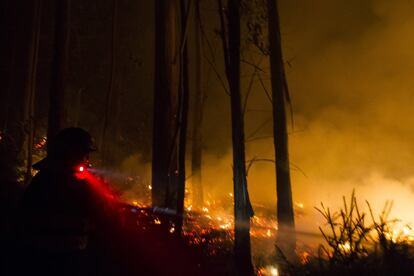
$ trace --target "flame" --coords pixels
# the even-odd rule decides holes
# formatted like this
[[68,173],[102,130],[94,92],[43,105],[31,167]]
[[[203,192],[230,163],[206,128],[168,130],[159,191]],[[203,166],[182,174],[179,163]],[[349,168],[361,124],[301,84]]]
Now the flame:
[[349,241],[346,242],[338,245],[339,249],[345,253],[350,253],[351,249],[351,245]]
[[308,251],[304,251],[299,253],[299,260],[301,264],[305,264],[309,263],[311,255]]
[[414,239],[414,233],[413,229],[410,226],[406,225],[401,228],[401,227],[396,226],[385,233],[385,237],[386,239],[395,243],[413,243]]
[[258,271],[258,276],[279,276],[279,272],[277,267],[270,265],[269,266],[263,267],[261,267]]

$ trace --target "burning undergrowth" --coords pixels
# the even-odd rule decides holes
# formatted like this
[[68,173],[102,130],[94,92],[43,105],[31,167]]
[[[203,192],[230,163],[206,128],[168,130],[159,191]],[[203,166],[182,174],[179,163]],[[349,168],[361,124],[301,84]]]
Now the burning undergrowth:
[[320,245],[317,254],[300,254],[300,265],[293,265],[287,261],[283,262],[286,274],[291,275],[414,275],[414,232],[409,225],[404,225],[397,219],[389,218],[392,207],[392,202],[386,202],[384,208],[380,214],[374,214],[368,201],[365,202],[366,209],[361,208],[353,192],[348,202],[343,196],[343,206],[337,211],[333,211],[321,203],[321,207],[315,209],[321,214],[325,221],[325,225],[321,226],[320,230],[324,239],[324,243]]
[[[284,257],[283,252],[279,252],[275,246],[278,228],[274,208],[263,205],[254,204],[255,215],[251,220],[251,230],[252,256],[259,275],[329,275],[340,271],[361,272],[366,267],[375,271],[392,271],[388,266],[411,271],[414,258],[413,244],[414,240],[414,233],[408,225],[402,225],[396,220],[389,219],[391,204],[377,217],[369,204],[365,210],[359,208],[354,193],[350,202],[343,201],[344,207],[336,212],[323,206],[318,209],[326,224],[321,226],[322,234],[308,233],[297,230],[297,259],[293,261]],[[220,199],[207,194],[204,204],[197,208],[192,205],[191,186],[186,191],[186,196],[183,232],[179,239],[181,248],[197,257],[195,263],[211,274],[231,274],[234,269],[233,257],[234,227],[232,193],[228,193]],[[123,177],[126,189],[122,194],[125,204],[124,212],[128,214],[125,223],[135,229],[135,233],[157,233],[167,240],[176,239],[175,214],[173,210],[150,208],[151,185],[145,178],[136,176]],[[302,218],[308,216],[309,212],[302,203],[295,203],[295,216],[300,225]],[[304,237],[312,235],[313,242],[309,243]],[[368,267],[380,262],[379,268]]]
[[[232,200],[233,195],[230,193],[226,198],[219,200],[206,200],[205,205],[200,208],[196,208],[191,204],[190,195],[187,195],[186,208],[184,216],[184,227],[181,237],[187,246],[199,254],[200,258],[200,265],[210,273],[222,275],[234,273],[233,253],[234,237],[233,229],[234,229],[233,207]],[[273,265],[275,246],[275,242],[278,228],[276,219],[274,215],[274,210],[262,205],[254,205],[255,215],[251,220],[251,231],[252,255],[259,275],[272,275],[277,267]],[[137,200],[131,200],[131,206],[135,206],[137,214],[144,214],[145,218],[137,218],[137,220],[148,221],[146,224],[155,226],[163,229],[163,233],[173,236],[175,232],[174,221],[175,214],[172,210],[168,210],[159,208],[151,208],[139,204]],[[303,215],[304,204],[298,203],[296,206],[296,213],[299,217]],[[305,252],[301,246],[300,252]],[[160,217],[168,216],[162,220]]]

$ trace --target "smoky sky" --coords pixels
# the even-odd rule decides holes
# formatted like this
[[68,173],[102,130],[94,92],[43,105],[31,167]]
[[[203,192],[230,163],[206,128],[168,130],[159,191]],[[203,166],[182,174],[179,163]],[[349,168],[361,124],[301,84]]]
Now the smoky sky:
[[[410,211],[414,196],[414,127],[412,122],[414,93],[414,35],[413,0],[279,0],[283,52],[293,111],[293,126],[289,119],[289,144],[294,202],[304,202],[309,214],[320,201],[333,205],[341,204],[341,195],[350,193],[354,187],[361,199],[372,200],[375,208],[380,209],[386,200],[395,200],[394,209],[397,216],[414,222],[414,218]],[[131,163],[148,166],[151,148],[152,101],[154,77],[154,9],[152,1],[123,0],[119,2],[118,37],[117,90],[121,95],[119,120],[110,122],[115,128],[122,123],[121,139],[125,148],[120,161],[128,163],[128,170],[133,171]],[[103,94],[108,90],[110,61],[111,7],[110,1],[73,2],[73,44],[68,91],[73,99],[82,91],[82,109],[79,124],[89,130],[98,138],[101,131],[104,105]],[[203,129],[203,176],[206,195],[228,195],[232,190],[232,175],[230,101],[210,64],[225,82],[221,44],[217,31],[219,24],[216,1],[206,0],[200,3],[205,35],[209,41],[209,46],[204,39],[203,49],[211,64],[203,58],[203,88],[206,96]],[[256,77],[246,106],[245,121],[247,159],[274,159],[271,117],[271,105],[259,81]],[[276,197],[274,164],[270,162],[254,162],[248,173],[249,190],[253,202],[275,205]],[[47,76],[42,68],[50,66],[51,29],[45,27],[40,42],[39,97],[38,117],[46,118],[48,86]],[[265,70],[261,74],[266,90],[270,90],[268,57],[262,57],[250,49],[243,49],[243,59],[256,63]],[[245,98],[253,69],[242,62],[242,91]],[[189,38],[190,73],[194,72],[194,40],[190,26]],[[43,26],[50,26],[49,17],[45,17]],[[73,112],[74,108],[71,104],[68,108],[68,118]],[[129,156],[134,148],[138,153]],[[189,150],[192,144],[189,136]]]
[[[414,94],[411,75],[414,64],[412,47],[413,42],[410,35],[414,21],[408,12],[414,5],[407,1],[342,1],[335,5],[330,1],[307,1],[307,9],[301,11],[302,25],[307,26],[304,30],[291,23],[297,15],[286,16],[283,24],[286,30],[285,57],[295,57],[288,76],[299,128],[305,130],[292,138],[292,145],[305,143],[301,156],[307,150],[306,158],[312,156],[320,158],[333,168],[325,171],[324,175],[336,177],[362,177],[370,170],[377,170],[389,177],[400,179],[409,177],[412,173],[413,149],[412,101]],[[293,155],[299,151],[292,148]],[[307,136],[311,139],[301,139]],[[312,46],[318,44],[317,49]]]
[[[411,12],[414,8],[414,1],[359,0],[343,1],[321,0],[296,0],[292,1],[279,1],[283,50],[294,115],[294,126],[289,125],[290,153],[294,202],[304,202],[310,209],[321,201],[334,205],[340,205],[342,195],[349,195],[354,187],[362,199],[372,200],[377,209],[381,209],[386,200],[394,200],[395,215],[408,220],[414,219],[409,213],[410,205],[413,199],[414,134],[413,115],[414,84],[412,78],[414,71],[414,40],[412,35],[414,22]],[[231,151],[228,143],[227,150],[220,146],[230,139],[230,123],[228,117],[229,101],[218,81],[208,93],[205,132],[206,150],[207,154],[204,174],[212,189],[231,191]],[[271,106],[257,81],[255,81],[245,117],[247,142],[247,159],[258,158],[273,158],[273,142],[270,136],[272,131],[271,123],[266,123],[271,117]],[[275,186],[274,165],[268,162],[256,162],[249,172],[249,188],[254,202],[275,202]],[[244,94],[247,88],[249,70],[244,66],[246,75],[242,75]],[[265,57],[261,65],[267,71],[269,67]],[[268,73],[262,73],[269,91]],[[251,133],[259,139],[248,140]],[[265,124],[256,134],[255,130],[261,124]],[[208,176],[221,174],[223,179]]]

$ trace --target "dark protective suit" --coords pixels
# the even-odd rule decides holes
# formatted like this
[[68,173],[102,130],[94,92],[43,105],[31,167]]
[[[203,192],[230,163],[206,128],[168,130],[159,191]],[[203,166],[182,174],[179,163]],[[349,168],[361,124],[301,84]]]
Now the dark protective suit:
[[67,249],[76,250],[81,250],[85,249],[88,241],[88,233],[93,225],[93,221],[91,219],[94,199],[88,185],[85,181],[77,179],[71,172],[53,171],[47,169],[41,171],[36,175],[24,194],[23,205],[23,215],[25,219],[24,228],[26,234],[28,234],[29,241],[35,242],[45,241],[37,244],[32,245],[52,249],[63,250]]
[[45,168],[35,176],[24,194],[21,211],[22,222],[21,233],[21,242],[27,256],[27,260],[30,265],[30,271],[34,271],[48,275],[91,275],[96,258],[90,258],[93,247],[93,231],[99,225],[102,218],[98,211],[98,198],[94,195],[89,186],[84,180],[77,179],[72,171],[61,168]]
[[87,164],[89,152],[91,151],[91,138],[87,132],[78,128],[69,128],[61,131],[52,142],[47,157],[33,167],[40,171],[35,175],[24,194],[20,210],[20,234],[19,241],[25,266],[15,268],[21,274],[29,272],[36,275],[96,275],[96,265],[102,255],[97,254],[98,248],[98,237],[107,235],[107,225],[116,224],[109,219],[115,217],[110,215],[104,198],[94,191],[88,182],[77,177],[74,169],[80,164]]

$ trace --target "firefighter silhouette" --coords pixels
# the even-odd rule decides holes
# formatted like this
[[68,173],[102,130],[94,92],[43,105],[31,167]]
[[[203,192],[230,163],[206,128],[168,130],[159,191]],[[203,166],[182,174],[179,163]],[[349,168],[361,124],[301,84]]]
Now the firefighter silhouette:
[[89,153],[95,150],[90,133],[80,128],[66,128],[59,132],[49,145],[47,157],[35,164],[33,168],[39,171],[34,177],[24,193],[21,211],[22,215],[22,241],[27,252],[33,256],[27,256],[31,261],[31,269],[43,274],[50,275],[57,273],[61,275],[90,275],[85,269],[85,261],[90,262],[88,258],[92,233],[96,230],[104,215],[99,213],[99,199],[91,189],[86,180],[78,177],[77,173],[87,168],[89,164]]

